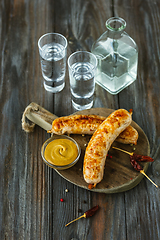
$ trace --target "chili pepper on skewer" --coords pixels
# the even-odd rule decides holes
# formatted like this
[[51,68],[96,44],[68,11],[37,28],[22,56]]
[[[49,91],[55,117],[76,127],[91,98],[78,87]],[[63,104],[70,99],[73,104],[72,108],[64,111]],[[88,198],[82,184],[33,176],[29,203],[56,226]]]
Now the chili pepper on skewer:
[[152,184],[154,184],[158,189],[158,187],[146,174],[143,169],[140,165],[139,163],[136,163],[138,162],[134,159],[134,155],[132,156],[130,156],[130,161],[135,170],[139,171],[141,173],[146,177],[147,177],[150,182],[152,182]]
[[139,163],[137,163],[137,162],[134,157],[135,156],[130,156],[130,161],[132,165],[135,170],[139,171],[143,170],[143,169]]
[[142,174],[153,184],[158,188],[158,187],[147,175],[144,171],[143,169],[137,161],[146,162],[152,162],[154,161],[151,157],[140,155],[133,153],[131,153],[127,151],[120,149],[121,148],[111,147],[113,148],[121,151],[130,155],[130,161],[135,170],[139,171]]
[[113,148],[121,151],[125,153],[129,154],[129,155],[134,157],[136,161],[145,162],[152,162],[155,160],[151,158],[152,157],[137,154],[132,152],[132,153],[129,152],[122,149],[115,147],[111,147]]
[[81,216],[73,220],[64,226],[67,226],[72,223],[82,218],[87,218],[93,216],[95,213],[99,208],[99,207],[97,204],[96,206],[92,208],[87,211]]
[[155,160],[151,158],[152,157],[141,155],[139,155],[135,153],[134,152],[133,157],[137,160],[135,161],[146,162],[152,162]]

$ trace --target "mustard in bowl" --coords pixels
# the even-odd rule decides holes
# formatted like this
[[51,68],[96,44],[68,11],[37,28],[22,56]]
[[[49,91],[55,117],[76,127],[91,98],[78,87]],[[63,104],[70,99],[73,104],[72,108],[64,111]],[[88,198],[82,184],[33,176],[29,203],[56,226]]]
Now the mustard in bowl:
[[64,135],[58,136],[60,135],[55,135],[53,136],[44,142],[41,149],[41,153],[43,160],[49,167],[59,170],[63,170],[71,167],[76,164],[79,159],[81,152],[80,146],[78,144],[74,139],[68,136]]

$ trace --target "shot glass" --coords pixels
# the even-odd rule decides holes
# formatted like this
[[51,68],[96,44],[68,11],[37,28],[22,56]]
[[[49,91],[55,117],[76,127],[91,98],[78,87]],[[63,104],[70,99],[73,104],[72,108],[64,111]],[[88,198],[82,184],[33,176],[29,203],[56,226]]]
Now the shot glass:
[[63,35],[56,33],[48,33],[42,36],[41,36],[39,40],[38,41],[38,45],[41,63],[42,75],[44,79],[44,88],[48,91],[54,93],[60,92],[64,87],[65,85],[66,62],[67,50],[67,40]]
[[68,59],[69,76],[70,80],[70,87],[72,99],[72,104],[75,109],[80,110],[88,109],[92,107],[93,105],[93,101],[95,86],[95,80],[94,78],[97,65],[97,61],[96,57],[92,53],[85,51],[79,51],[70,55]]

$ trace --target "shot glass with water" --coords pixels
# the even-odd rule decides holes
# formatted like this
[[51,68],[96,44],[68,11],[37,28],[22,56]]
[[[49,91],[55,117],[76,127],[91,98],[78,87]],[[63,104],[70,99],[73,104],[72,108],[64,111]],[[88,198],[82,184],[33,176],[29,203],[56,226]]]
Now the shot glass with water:
[[65,85],[66,62],[67,50],[67,40],[63,35],[56,33],[48,33],[42,36],[41,36],[38,42],[39,52],[41,61],[41,65],[42,73],[44,80],[44,88],[48,91],[54,93],[60,92],[63,89]]
[[69,76],[70,80],[70,87],[73,107],[78,110],[82,110],[91,108],[93,105],[93,101],[95,86],[95,78],[94,80],[97,64],[97,60],[95,56],[91,53],[86,51],[80,51],[73,53],[68,59]]

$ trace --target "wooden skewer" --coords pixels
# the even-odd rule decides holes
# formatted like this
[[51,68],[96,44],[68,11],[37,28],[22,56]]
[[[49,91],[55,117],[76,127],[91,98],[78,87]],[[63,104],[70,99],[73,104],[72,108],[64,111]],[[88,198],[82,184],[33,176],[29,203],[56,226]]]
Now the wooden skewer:
[[144,171],[145,170],[140,170],[140,174],[141,173],[154,185],[158,188],[158,185],[157,185],[148,177]]
[[117,150],[119,150],[132,156],[133,156],[134,153],[133,152],[131,153],[129,152],[116,147],[111,147]]
[[82,218],[86,218],[86,214],[84,213],[83,215],[73,220],[65,225],[65,227],[74,222]]
[[[140,170],[140,173],[144,175],[150,182],[158,188],[158,184],[157,186],[147,175],[144,171],[145,170]],[[130,155],[131,156],[133,156],[134,153],[133,152],[131,153],[122,149],[115,147],[111,147],[117,150],[119,150]]]

